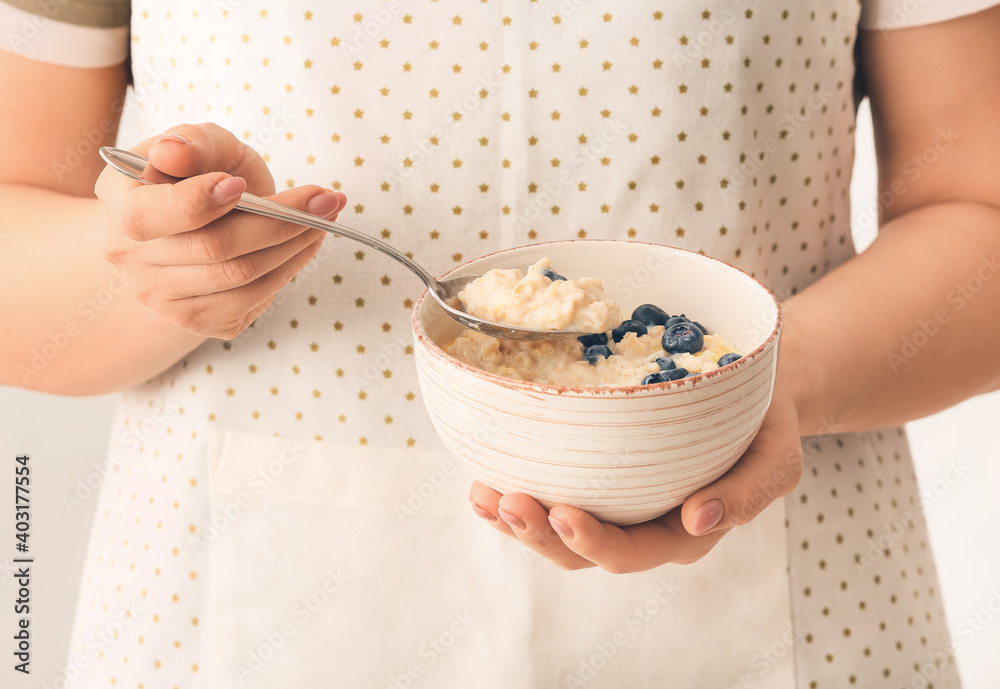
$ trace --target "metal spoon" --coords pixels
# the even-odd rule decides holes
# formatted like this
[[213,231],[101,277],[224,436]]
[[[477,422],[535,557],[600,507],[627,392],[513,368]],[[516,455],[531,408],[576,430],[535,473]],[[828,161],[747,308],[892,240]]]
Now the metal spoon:
[[[467,284],[481,276],[463,276],[440,281],[413,260],[389,244],[340,224],[245,192],[235,207],[236,209],[325,231],[366,245],[389,256],[405,266],[423,281],[432,296],[450,317],[466,327],[496,338],[520,340],[538,340],[577,336],[584,332],[517,328],[468,315],[457,295]],[[116,170],[134,180],[146,184],[175,183],[179,180],[156,170],[145,156],[114,147],[101,147],[100,152],[103,159]]]

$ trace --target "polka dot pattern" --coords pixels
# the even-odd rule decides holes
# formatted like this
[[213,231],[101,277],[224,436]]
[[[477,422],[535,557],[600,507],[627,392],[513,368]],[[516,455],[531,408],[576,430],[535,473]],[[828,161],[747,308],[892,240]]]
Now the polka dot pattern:
[[[280,189],[314,182],[347,192],[350,202],[341,220],[395,244],[437,274],[481,254],[518,244],[572,238],[628,238],[668,244],[716,256],[757,276],[784,299],[854,255],[849,233],[849,179],[853,156],[852,52],[859,5],[829,0],[804,3],[522,2],[431,0],[399,4],[373,0],[325,4],[177,1],[168,6],[141,0],[133,3],[132,48],[138,112],[145,137],[182,122],[215,121],[262,153]],[[440,447],[419,400],[407,320],[422,286],[401,267],[354,244],[330,237],[317,257],[247,332],[232,342],[210,341],[155,379],[123,394],[112,435],[111,456],[85,571],[71,655],[87,655],[89,686],[202,687],[207,683],[206,554],[201,532],[208,520],[206,437],[210,430],[226,429],[380,448],[388,452]],[[827,439],[809,457],[803,483],[787,501],[790,596],[795,624],[806,634],[794,646],[799,687],[899,684],[947,639],[923,520],[909,498],[917,493],[904,437],[887,432]],[[869,540],[909,513],[913,524],[862,572]],[[88,642],[119,626],[122,639],[95,650]],[[958,686],[951,666],[932,681],[936,687]],[[133,605],[126,625],[118,615]]]

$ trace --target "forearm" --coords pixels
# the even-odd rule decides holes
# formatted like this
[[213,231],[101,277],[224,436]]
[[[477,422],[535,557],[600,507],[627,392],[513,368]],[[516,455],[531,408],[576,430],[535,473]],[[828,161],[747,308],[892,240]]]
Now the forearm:
[[206,339],[188,333],[128,297],[115,270],[100,255],[99,232],[106,215],[98,199],[73,197],[36,187],[0,183],[0,207],[4,212],[0,252],[0,320],[3,324],[0,340],[0,384],[68,395],[92,395],[124,389],[160,374]]
[[836,269],[784,304],[785,326],[781,346],[781,380],[791,387],[798,406],[802,434],[867,430],[895,425],[939,411],[967,398],[997,388],[1000,375],[1000,208],[978,203],[946,202],[919,208],[887,222],[869,249]]

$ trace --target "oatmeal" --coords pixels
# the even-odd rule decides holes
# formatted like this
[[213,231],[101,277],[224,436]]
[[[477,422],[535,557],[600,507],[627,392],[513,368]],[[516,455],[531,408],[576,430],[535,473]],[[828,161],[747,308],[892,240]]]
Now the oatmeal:
[[671,317],[657,307],[646,304],[636,309],[631,318],[612,330],[579,337],[544,341],[499,340],[468,329],[446,348],[447,352],[462,361],[485,371],[520,380],[572,386],[623,386],[664,382],[699,375],[736,361],[742,356],[718,334],[706,334],[704,327],[682,315]]
[[552,270],[549,258],[544,258],[528,268],[525,274],[516,269],[492,269],[464,288],[457,296],[469,314],[497,323],[518,327],[545,330],[565,330],[589,333],[605,332],[622,322],[619,306],[604,292],[601,280],[590,278],[567,279]]

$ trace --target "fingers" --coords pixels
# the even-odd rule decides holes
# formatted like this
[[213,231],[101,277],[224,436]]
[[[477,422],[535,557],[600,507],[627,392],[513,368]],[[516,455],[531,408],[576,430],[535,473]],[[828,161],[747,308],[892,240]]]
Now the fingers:
[[273,179],[265,163],[259,154],[229,131],[213,123],[184,124],[170,129],[160,136],[142,143],[148,148],[145,154],[156,169],[173,177],[190,177],[208,172],[219,171],[246,178],[250,192],[260,195],[272,195],[275,191]]
[[224,215],[234,208],[246,186],[246,180],[219,172],[213,172],[182,180],[174,184],[145,185],[125,180],[116,172],[106,168],[99,179],[95,191],[112,216],[111,220],[118,234],[133,241],[147,241],[199,228]]
[[181,299],[224,292],[249,284],[284,264],[326,233],[316,230],[306,230],[286,241],[271,247],[214,263],[158,267],[153,267],[141,275],[142,284],[136,286],[136,296],[141,301],[147,301],[155,291],[171,295],[173,299]]
[[[304,232],[306,227],[293,223],[279,221],[241,212],[235,212],[194,230],[168,236],[156,241],[142,243],[130,247],[132,260],[162,266],[216,263],[233,259],[280,244]],[[346,202],[346,197],[343,193],[328,191],[313,184],[286,191],[268,198],[289,207],[305,210],[320,217],[334,218]]]
[[494,529],[507,536],[514,538],[563,569],[570,570],[593,567],[592,563],[573,553],[562,543],[549,524],[547,512],[537,501],[523,494],[513,494],[503,495],[475,480],[470,493],[473,511],[491,525]]
[[251,324],[267,307],[278,291],[292,280],[318,253],[326,234],[322,234],[283,264],[241,287],[213,294],[174,300],[164,303],[155,292],[150,295],[151,303],[147,305],[168,318],[182,328],[195,334],[229,340],[237,336]]
[[658,519],[632,526],[620,527],[599,521],[585,511],[573,507],[558,505],[550,511],[551,524],[569,550],[609,572],[619,574],[645,571],[669,562],[680,564],[690,564],[700,559],[721,539],[725,530],[707,536],[695,537],[684,531],[677,509]]
[[776,386],[767,415],[760,430],[747,450],[732,468],[718,480],[689,497],[680,510],[684,527],[689,534],[700,535],[713,533],[748,523],[776,499],[790,493],[798,483],[802,472],[802,452],[798,426],[798,416],[792,398]]

